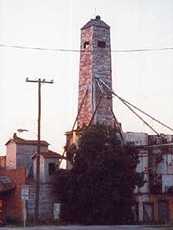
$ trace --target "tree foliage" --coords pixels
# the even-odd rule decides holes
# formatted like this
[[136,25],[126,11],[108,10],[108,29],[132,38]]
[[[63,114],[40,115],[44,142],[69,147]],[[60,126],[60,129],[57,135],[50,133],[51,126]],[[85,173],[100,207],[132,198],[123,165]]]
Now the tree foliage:
[[74,146],[69,150],[68,155],[73,162],[73,168],[69,171],[65,171],[61,170],[57,172],[57,190],[62,204],[61,213],[61,219],[68,223],[87,224],[126,224],[131,223],[133,219],[132,210],[131,208],[134,203],[134,199],[133,192],[136,184],[143,184],[143,178],[135,171],[138,160],[135,149],[131,146],[122,146],[121,142],[116,130],[102,125],[97,125],[84,129],[78,142],[78,148],[74,148]]

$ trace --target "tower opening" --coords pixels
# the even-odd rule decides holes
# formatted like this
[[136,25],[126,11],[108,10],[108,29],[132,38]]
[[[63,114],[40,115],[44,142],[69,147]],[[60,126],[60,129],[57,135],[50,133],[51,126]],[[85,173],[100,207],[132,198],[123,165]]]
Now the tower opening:
[[106,42],[104,41],[98,41],[97,44],[98,47],[101,48],[105,48],[106,46]]
[[83,47],[84,49],[89,47],[89,41],[85,41]]

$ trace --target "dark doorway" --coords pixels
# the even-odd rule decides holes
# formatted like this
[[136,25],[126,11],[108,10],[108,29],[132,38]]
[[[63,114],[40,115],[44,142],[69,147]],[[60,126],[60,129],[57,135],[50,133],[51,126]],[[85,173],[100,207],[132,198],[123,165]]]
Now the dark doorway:
[[55,173],[56,167],[55,163],[49,163],[48,168],[49,176],[50,176]]
[[159,200],[158,203],[158,211],[159,223],[164,224],[168,223],[169,221],[169,206],[168,201],[163,200]]

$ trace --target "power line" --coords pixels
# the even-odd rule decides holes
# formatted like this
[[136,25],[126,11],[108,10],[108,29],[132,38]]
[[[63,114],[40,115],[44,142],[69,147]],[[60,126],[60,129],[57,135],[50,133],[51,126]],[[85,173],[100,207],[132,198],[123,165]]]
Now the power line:
[[[44,51],[61,52],[68,52],[75,53],[84,52],[88,53],[93,52],[92,50],[88,50],[72,49],[53,48],[37,47],[22,46],[18,45],[14,45],[0,44],[0,47],[3,48],[7,48],[22,49],[31,50]],[[128,53],[145,52],[166,51],[173,50],[173,47],[163,47],[161,48],[152,48],[134,49],[123,49],[111,50],[112,53]]]
[[62,52],[80,52],[80,50],[74,49],[68,49],[52,48],[36,47],[22,46],[16,45],[12,45],[0,44],[0,47],[4,48],[8,48],[23,49],[31,50],[46,51],[53,51],[57,52],[55,51]]

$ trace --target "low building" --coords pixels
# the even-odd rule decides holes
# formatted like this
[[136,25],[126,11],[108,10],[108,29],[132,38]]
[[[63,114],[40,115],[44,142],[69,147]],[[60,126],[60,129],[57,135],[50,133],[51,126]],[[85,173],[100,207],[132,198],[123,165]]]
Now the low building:
[[[41,152],[40,157],[40,182],[42,183],[46,183],[50,182],[51,177],[55,172],[57,167],[59,167],[60,159],[62,159],[62,156],[59,154],[55,152],[48,150],[48,152]],[[36,154],[34,154],[32,158],[33,160],[33,169],[34,179],[36,179]]]
[[[26,205],[27,221],[33,221],[35,214],[36,184],[36,157],[38,142],[37,140],[28,140],[21,138],[14,134],[12,138],[6,143],[6,158],[1,158],[1,162],[6,159],[6,168],[1,167],[0,170],[0,224],[3,223],[12,221],[15,222],[19,222],[23,221],[23,207],[24,203],[23,199],[21,195],[24,188],[27,188],[28,194],[26,201]],[[39,211],[39,220],[46,222],[54,220],[54,205],[57,205],[58,201],[56,193],[54,193],[54,185],[52,184],[51,177],[55,172],[56,168],[59,167],[60,160],[62,157],[61,155],[48,149],[48,142],[42,140],[40,148],[40,174]],[[4,163],[1,164],[4,166]]]
[[[28,140],[18,137],[15,132],[12,138],[6,142],[6,168],[9,169],[16,169],[21,167],[25,167],[26,169],[27,176],[32,175],[33,173],[33,169],[32,158],[33,154],[37,152],[37,148],[38,142],[37,140]],[[47,152],[48,150],[48,142],[44,141],[41,141],[40,144],[40,151],[43,152]]]
[[141,133],[142,134],[132,133],[125,135],[127,142],[130,140],[139,150],[138,152],[139,160],[136,170],[138,172],[144,173],[145,182],[144,186],[140,188],[136,188],[134,192],[136,198],[135,215],[136,222],[143,223],[173,223],[173,150],[172,135],[163,135],[159,136],[153,135],[147,135],[147,137]]
[[134,146],[139,146],[144,145],[142,146],[148,145],[148,135],[147,133],[137,132],[124,132],[123,135],[124,139],[126,143],[136,145]]

